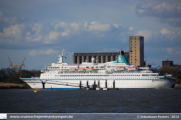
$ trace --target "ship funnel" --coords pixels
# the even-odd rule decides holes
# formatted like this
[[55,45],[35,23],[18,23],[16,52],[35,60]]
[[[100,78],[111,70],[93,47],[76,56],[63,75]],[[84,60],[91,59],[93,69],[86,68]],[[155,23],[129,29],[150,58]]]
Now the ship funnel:
[[112,61],[111,63],[128,63],[128,62],[124,54],[124,51],[122,50],[118,51],[120,52],[120,56],[119,54],[116,61]]
[[128,63],[128,62],[124,54],[124,51],[122,50],[120,50],[120,55],[118,55],[117,62],[118,63]]

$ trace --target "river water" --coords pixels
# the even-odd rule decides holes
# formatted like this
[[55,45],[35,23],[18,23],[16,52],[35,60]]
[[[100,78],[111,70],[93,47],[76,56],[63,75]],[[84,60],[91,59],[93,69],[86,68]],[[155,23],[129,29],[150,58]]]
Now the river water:
[[18,89],[0,90],[0,113],[181,113],[181,89],[171,88],[173,89],[126,89],[116,90],[102,91],[88,90],[90,91],[82,90],[40,90],[40,92],[34,93],[33,89]]

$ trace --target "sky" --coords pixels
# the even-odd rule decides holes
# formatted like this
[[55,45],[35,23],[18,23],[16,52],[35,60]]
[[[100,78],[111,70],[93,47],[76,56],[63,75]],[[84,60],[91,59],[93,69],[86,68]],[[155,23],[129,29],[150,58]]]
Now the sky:
[[161,66],[163,60],[172,60],[174,64],[181,64],[181,0],[111,0],[0,0],[0,69],[9,67],[10,61],[9,63],[8,56],[14,64],[21,64],[25,56],[26,58],[24,62],[25,66],[25,69],[32,70],[32,69],[37,70],[44,68],[50,64],[58,61],[58,57],[64,48],[67,57],[64,61],[72,64],[72,55],[77,52],[117,52],[120,50],[129,51],[129,36],[144,36],[144,54],[147,64],[150,64],[154,67]]

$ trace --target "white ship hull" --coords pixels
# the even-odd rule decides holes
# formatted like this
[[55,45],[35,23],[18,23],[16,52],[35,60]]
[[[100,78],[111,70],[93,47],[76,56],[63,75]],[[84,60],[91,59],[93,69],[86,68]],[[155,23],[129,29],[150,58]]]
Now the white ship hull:
[[[117,89],[128,88],[171,88],[174,86],[175,82],[175,80],[157,79],[158,80],[152,79],[147,79],[137,80],[133,79],[125,80],[46,80],[48,81],[37,79],[30,80],[23,78],[22,78],[24,82],[25,82],[32,88],[42,88],[43,90],[43,86],[42,81],[46,82],[45,83],[44,88],[47,89],[52,89],[50,88],[57,89],[80,89],[80,81],[81,83],[82,88],[85,87],[87,87],[87,85],[91,86],[94,85],[94,81],[97,86],[99,83],[99,87],[102,88],[108,88],[113,89],[113,88]],[[106,83],[107,81],[107,85],[106,87]],[[115,83],[115,88],[114,86]]]

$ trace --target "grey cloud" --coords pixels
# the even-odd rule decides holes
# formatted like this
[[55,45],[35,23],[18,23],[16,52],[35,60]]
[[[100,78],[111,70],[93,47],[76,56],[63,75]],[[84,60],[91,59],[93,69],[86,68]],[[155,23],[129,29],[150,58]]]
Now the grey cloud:
[[141,17],[146,16],[155,17],[159,18],[161,22],[163,22],[167,23],[172,26],[181,26],[181,2],[179,1],[163,1],[165,2],[157,1],[159,2],[154,2],[150,3],[148,2],[144,3],[140,3],[136,6],[135,10],[136,8],[136,14]]
[[[116,43],[120,42],[121,44],[121,41],[125,42],[125,36],[129,36],[128,31],[129,33],[129,29],[126,27],[121,26],[120,24],[115,26],[116,25],[107,24],[103,24],[101,23],[97,25],[97,24],[92,28],[94,29],[89,30],[89,26],[93,24],[89,23],[87,24],[88,28],[85,28],[84,23],[80,23],[79,25],[79,29],[74,29],[78,27],[74,26],[79,24],[77,23],[65,23],[69,25],[70,26],[63,28],[55,28],[55,24],[48,24],[30,23],[26,23],[21,31],[21,35],[17,42],[16,42],[12,36],[11,41],[15,41],[11,43],[6,40],[9,38],[3,38],[3,42],[2,40],[1,42],[2,36],[0,36],[0,40],[1,44],[0,43],[0,48],[6,49],[25,50],[34,49],[47,48],[63,47],[68,48],[69,51],[80,51],[84,50],[89,51],[94,47],[95,52],[96,51],[100,51],[106,48],[115,48],[120,48],[125,45],[119,44]],[[50,43],[46,44],[44,41],[48,36],[51,37],[50,35],[52,35],[49,33],[62,33],[58,36]],[[70,31],[70,34],[68,35],[63,34],[64,31],[65,33],[65,30]],[[4,30],[0,32],[3,36],[4,32]],[[101,25],[102,28],[96,29]],[[71,28],[70,25],[75,25]],[[109,29],[106,29],[108,25]],[[107,47],[107,43],[108,44],[110,45]]]
[[181,18],[170,18],[166,19],[162,18],[161,17],[160,22],[167,23],[172,26],[176,27],[180,27],[181,25]]

